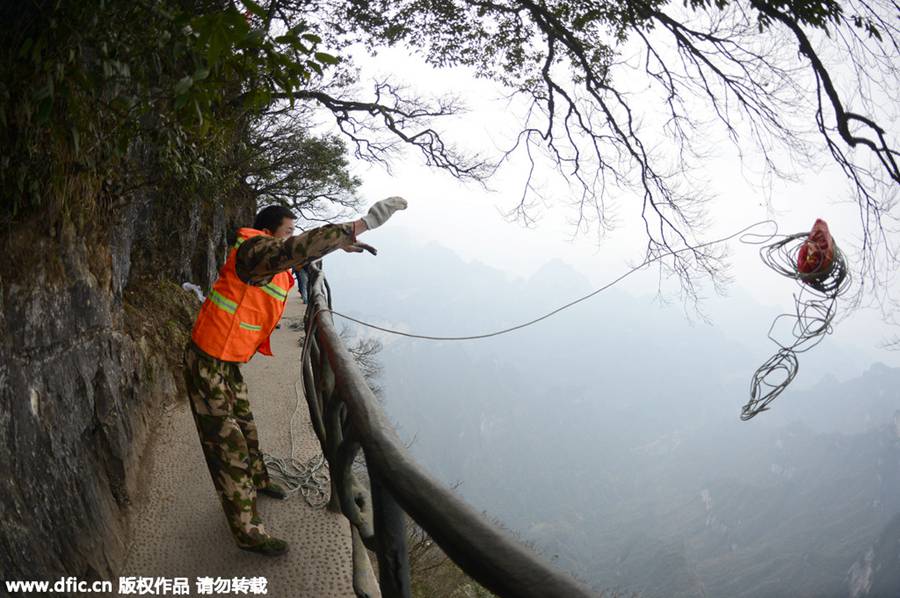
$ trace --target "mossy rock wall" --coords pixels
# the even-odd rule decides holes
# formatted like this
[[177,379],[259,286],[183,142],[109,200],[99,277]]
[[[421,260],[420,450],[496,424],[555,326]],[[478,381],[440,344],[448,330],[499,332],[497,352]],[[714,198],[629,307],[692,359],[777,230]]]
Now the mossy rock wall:
[[179,362],[198,301],[179,287],[186,280],[208,287],[224,257],[231,228],[248,221],[255,207],[251,198],[189,199],[175,203],[144,194],[131,197],[104,222],[87,222],[78,227],[68,218],[46,231],[39,216],[6,232],[1,244],[7,260],[0,272],[0,529],[0,568],[4,579],[54,579],[63,575],[111,579],[123,561],[128,540],[127,511],[138,490],[141,459],[161,406],[182,396]]

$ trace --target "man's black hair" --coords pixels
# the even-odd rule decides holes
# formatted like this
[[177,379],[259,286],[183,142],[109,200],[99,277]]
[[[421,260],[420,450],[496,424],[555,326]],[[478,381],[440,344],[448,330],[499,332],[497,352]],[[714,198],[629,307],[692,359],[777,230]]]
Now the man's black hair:
[[273,233],[282,223],[285,218],[296,219],[294,213],[289,209],[280,205],[271,205],[264,208],[257,213],[254,223],[253,228],[259,230],[268,230]]

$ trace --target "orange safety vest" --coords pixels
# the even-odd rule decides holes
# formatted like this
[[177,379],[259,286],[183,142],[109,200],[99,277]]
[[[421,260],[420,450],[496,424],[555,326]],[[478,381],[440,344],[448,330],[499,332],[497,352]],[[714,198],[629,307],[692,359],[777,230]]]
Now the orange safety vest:
[[237,250],[245,240],[266,233],[252,228],[240,228],[238,232],[238,238],[219,273],[219,277],[202,306],[193,328],[191,338],[202,351],[210,356],[225,361],[246,363],[258,351],[265,355],[272,355],[269,338],[283,313],[289,289],[293,286],[293,278],[288,271],[277,273],[270,282],[261,286],[254,286],[241,281],[235,270]]

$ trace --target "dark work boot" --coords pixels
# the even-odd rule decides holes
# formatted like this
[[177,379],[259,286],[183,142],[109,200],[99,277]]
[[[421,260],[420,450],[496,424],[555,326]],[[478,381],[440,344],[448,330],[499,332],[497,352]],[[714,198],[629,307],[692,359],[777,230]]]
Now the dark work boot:
[[237,546],[242,550],[258,553],[267,556],[275,556],[283,554],[288,551],[288,545],[286,541],[270,536],[260,543],[245,546],[239,545]]
[[270,480],[266,486],[261,488],[257,488],[257,493],[267,495],[267,496],[283,500],[287,498],[287,491],[280,485]]

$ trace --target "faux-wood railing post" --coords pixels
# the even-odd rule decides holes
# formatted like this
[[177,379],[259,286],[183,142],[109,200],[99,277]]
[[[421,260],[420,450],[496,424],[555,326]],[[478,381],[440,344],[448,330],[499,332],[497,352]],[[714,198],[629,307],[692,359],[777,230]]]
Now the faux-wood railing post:
[[410,574],[406,536],[406,517],[404,512],[384,485],[380,482],[378,473],[370,468],[369,472],[375,531],[376,552],[379,570],[379,583],[384,598],[411,598]]
[[[320,398],[319,403],[321,407],[325,435],[323,447],[323,453],[332,471],[334,469],[337,459],[337,452],[342,440],[342,425],[341,418],[343,406],[339,399],[336,387],[335,375],[331,368],[326,355],[320,352],[318,365],[317,388],[317,394]],[[330,478],[330,496],[327,508],[330,512],[341,513],[336,483],[333,474]]]
[[341,509],[339,495],[338,480],[335,472],[339,470],[338,459],[339,450],[343,439],[342,424],[341,420],[344,407],[334,391],[326,404],[325,418],[328,459],[330,471],[331,493],[328,508],[331,512],[340,513]]
[[[301,365],[304,373],[303,380],[304,390],[312,426],[321,446],[326,444],[326,434],[324,425],[322,399],[317,391],[318,385],[316,375],[312,363],[319,363],[320,353],[316,339],[313,334],[307,341],[309,345],[309,354]],[[309,334],[309,326],[307,326],[305,334]]]

